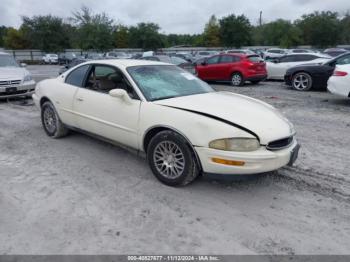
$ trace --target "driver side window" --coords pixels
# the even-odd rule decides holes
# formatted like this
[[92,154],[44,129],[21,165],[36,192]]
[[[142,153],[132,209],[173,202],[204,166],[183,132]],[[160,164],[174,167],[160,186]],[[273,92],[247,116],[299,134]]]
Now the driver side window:
[[137,95],[128,80],[124,76],[120,70],[110,66],[100,65],[94,65],[89,72],[85,86],[86,88],[97,92],[104,93],[108,94],[110,90],[117,89],[124,89],[129,95],[132,99],[137,99]]

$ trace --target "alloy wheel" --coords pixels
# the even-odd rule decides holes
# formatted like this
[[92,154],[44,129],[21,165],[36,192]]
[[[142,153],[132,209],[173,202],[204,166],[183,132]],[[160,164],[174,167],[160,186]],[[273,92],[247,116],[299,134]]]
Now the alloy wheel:
[[237,86],[241,85],[242,79],[242,78],[239,74],[235,74],[232,76],[232,80],[231,80],[233,85],[236,86]]
[[180,147],[173,142],[169,141],[161,141],[156,147],[154,151],[153,158],[156,168],[159,173],[166,178],[171,179],[175,179],[181,176],[184,171],[185,167],[185,157]]
[[303,91],[309,89],[310,81],[309,77],[306,75],[302,73],[296,75],[293,80],[293,86],[296,90]]
[[54,111],[51,107],[46,107],[43,113],[43,118],[45,127],[49,133],[54,133],[57,127],[57,120],[56,115]]

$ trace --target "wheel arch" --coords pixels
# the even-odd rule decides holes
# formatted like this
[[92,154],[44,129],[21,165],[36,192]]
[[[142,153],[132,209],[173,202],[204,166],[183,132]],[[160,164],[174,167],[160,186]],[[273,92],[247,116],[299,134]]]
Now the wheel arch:
[[40,100],[40,109],[44,103],[47,102],[51,102],[51,100],[45,96],[43,96]]
[[233,70],[230,75],[231,79],[232,77],[235,73],[241,74],[239,75],[243,76],[241,77],[244,78],[243,73],[241,71],[237,70]]
[[186,135],[185,135],[180,131],[175,128],[169,126],[163,125],[159,125],[148,128],[145,133],[142,140],[142,148],[147,155],[147,150],[150,142],[154,136],[163,131],[172,131],[183,137],[191,149],[193,153],[195,156],[196,161],[200,170],[202,170],[202,166],[198,155],[193,145]]

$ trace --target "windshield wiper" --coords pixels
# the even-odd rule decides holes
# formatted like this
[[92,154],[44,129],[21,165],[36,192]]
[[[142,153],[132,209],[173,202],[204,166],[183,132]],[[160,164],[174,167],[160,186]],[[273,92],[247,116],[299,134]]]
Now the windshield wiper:
[[166,99],[175,98],[178,96],[167,96],[163,97],[157,98],[150,100],[153,101],[163,100]]

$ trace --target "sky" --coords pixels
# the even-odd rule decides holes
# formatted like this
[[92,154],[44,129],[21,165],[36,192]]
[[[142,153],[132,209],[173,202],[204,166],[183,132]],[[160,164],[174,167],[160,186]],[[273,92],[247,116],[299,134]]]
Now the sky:
[[21,16],[45,15],[49,14],[66,18],[70,17],[73,11],[78,11],[84,4],[96,13],[105,12],[118,23],[126,25],[135,25],[140,22],[153,22],[159,24],[162,33],[169,33],[186,34],[201,33],[210,16],[213,14],[219,18],[233,13],[237,15],[244,14],[249,18],[252,24],[258,24],[260,10],[263,12],[263,21],[268,22],[280,18],[291,20],[295,20],[305,13],[309,13],[317,10],[321,11],[326,10],[336,11],[343,14],[350,10],[350,0],[264,0],[262,1],[254,0],[144,0],[35,0],[0,0],[0,25],[11,26],[18,28],[21,23]]

